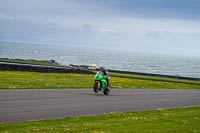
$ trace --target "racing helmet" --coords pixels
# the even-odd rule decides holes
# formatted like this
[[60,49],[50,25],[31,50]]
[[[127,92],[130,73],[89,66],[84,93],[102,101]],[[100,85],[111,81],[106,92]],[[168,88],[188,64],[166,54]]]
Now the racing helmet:
[[104,67],[100,67],[99,70],[105,73],[106,71],[106,70]]

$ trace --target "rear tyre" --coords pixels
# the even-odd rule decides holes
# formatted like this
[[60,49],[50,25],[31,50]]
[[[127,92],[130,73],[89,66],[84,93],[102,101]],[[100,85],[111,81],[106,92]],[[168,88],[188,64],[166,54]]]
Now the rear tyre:
[[110,89],[108,88],[104,88],[106,89],[102,92],[106,95],[109,95],[110,91]]
[[98,93],[98,82],[95,82],[94,87],[94,92],[97,93]]

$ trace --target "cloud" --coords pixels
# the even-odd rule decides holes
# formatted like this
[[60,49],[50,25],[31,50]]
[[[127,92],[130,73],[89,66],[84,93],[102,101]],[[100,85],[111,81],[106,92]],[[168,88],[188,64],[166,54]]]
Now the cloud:
[[13,40],[22,41],[55,43],[74,44],[81,44],[90,46],[121,47],[131,50],[162,51],[174,51],[186,49],[192,51],[200,49],[198,45],[199,44],[200,32],[199,30],[200,24],[199,16],[200,12],[200,4],[198,0],[169,0],[167,1],[155,0],[78,0],[30,0],[0,0],[0,40]]
[[107,28],[104,28],[100,29],[100,32],[111,33],[116,33],[118,31],[111,29]]
[[137,17],[150,18],[165,18],[188,19],[200,19],[200,0],[169,0],[165,1],[161,0],[125,0],[127,1],[121,0],[58,0],[60,1],[52,0],[0,0],[0,12],[3,13],[21,16],[25,16],[36,17],[36,16],[41,17],[52,15],[52,16],[56,15],[67,16],[84,16],[84,17],[88,16],[92,17],[93,16],[97,16],[101,17],[110,16],[114,17],[117,16]]
[[10,21],[14,20],[17,20],[17,18],[15,17],[8,16],[1,14],[0,15],[0,19],[5,20],[12,20]]
[[121,0],[104,0],[98,1],[100,0],[86,0],[86,2],[95,4],[112,10],[119,14],[123,14],[125,16],[139,17],[150,18],[166,18],[191,19],[200,19],[200,15],[199,17],[200,11],[200,1],[198,0],[166,0],[168,1],[160,0],[125,0],[127,1]]
[[83,24],[82,26],[83,30],[88,31],[88,32],[93,30],[92,26],[89,24]]

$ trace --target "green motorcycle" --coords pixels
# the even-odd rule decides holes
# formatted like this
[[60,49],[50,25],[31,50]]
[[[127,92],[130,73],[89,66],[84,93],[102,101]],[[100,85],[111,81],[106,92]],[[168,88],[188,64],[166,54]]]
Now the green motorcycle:
[[[97,91],[102,91],[105,95],[109,95],[110,91],[108,83],[105,76],[104,76],[103,72],[99,71],[101,72],[97,72],[97,73],[94,77],[95,81],[94,86],[94,92],[97,93],[99,92]],[[110,80],[110,77],[108,77],[108,80]]]

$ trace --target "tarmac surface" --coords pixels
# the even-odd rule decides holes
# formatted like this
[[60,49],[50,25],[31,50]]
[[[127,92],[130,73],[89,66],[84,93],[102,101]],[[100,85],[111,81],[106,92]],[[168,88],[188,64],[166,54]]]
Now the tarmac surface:
[[140,110],[145,110],[161,108],[165,108],[182,107],[189,106],[200,105],[200,90],[190,90],[182,89],[184,90],[170,89],[112,89],[109,96],[104,95],[102,92],[95,94],[92,89],[28,89],[22,89],[10,90],[0,90],[0,123],[14,122],[19,121],[37,120],[44,119],[51,119],[69,117],[75,116],[90,115],[101,114],[113,112],[126,112]]

